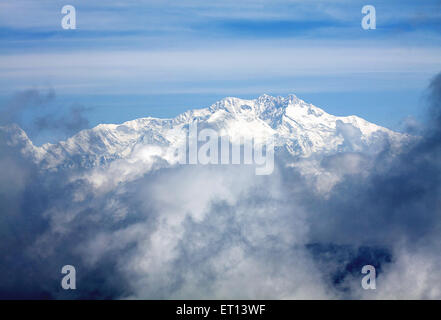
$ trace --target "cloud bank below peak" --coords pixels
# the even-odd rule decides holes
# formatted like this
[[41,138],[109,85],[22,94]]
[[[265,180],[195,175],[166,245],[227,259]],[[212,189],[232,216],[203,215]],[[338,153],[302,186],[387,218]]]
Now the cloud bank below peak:
[[[0,162],[9,168],[0,174],[1,235],[4,258],[0,264],[0,292],[2,297],[63,298],[273,298],[393,298],[438,299],[440,295],[437,285],[441,279],[439,250],[441,221],[439,217],[439,201],[441,170],[439,162],[440,145],[440,74],[430,84],[428,98],[431,121],[427,122],[420,138],[404,146],[399,154],[384,146],[383,152],[373,156],[350,152],[342,152],[322,158],[318,164],[323,170],[321,176],[336,174],[341,176],[326,193],[317,192],[309,177],[294,167],[288,167],[278,161],[272,176],[256,176],[251,168],[236,166],[180,166],[172,168],[162,168],[108,189],[98,189],[86,179],[69,171],[43,172],[23,158],[21,152],[1,141]],[[73,264],[78,267],[77,290],[67,293],[59,286],[61,265]],[[361,268],[365,263],[377,267],[377,289],[368,291],[361,289]]]

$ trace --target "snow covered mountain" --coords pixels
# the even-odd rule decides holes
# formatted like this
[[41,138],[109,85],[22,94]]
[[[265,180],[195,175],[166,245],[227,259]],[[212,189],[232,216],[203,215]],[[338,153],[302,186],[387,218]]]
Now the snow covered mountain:
[[253,100],[247,100],[229,97],[221,100],[207,108],[188,111],[172,119],[142,118],[120,124],[101,124],[91,129],[82,131],[67,140],[52,144],[45,144],[40,147],[34,146],[23,131],[16,126],[3,127],[2,131],[8,136],[8,144],[20,146],[22,152],[46,169],[73,168],[92,168],[105,167],[118,160],[124,160],[126,164],[135,163],[151,166],[158,161],[164,164],[173,164],[174,160],[169,147],[178,147],[184,142],[191,123],[197,121],[199,127],[208,127],[216,130],[220,136],[228,136],[232,142],[239,137],[259,138],[274,137],[276,153],[283,153],[296,158],[305,158],[317,154],[332,154],[340,151],[369,152],[374,150],[383,142],[385,137],[393,144],[399,144],[403,135],[366,121],[356,116],[340,117],[330,115],[321,109],[298,98],[294,94],[284,98],[263,95]]

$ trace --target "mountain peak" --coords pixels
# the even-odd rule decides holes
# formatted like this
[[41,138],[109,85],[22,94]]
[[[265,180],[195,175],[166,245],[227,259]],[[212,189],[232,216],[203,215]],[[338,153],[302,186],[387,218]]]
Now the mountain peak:
[[291,105],[296,106],[313,106],[308,104],[293,94],[291,94],[285,97],[279,96],[273,96],[266,94],[264,94],[255,99],[243,99],[235,97],[227,97],[220,100],[215,103],[208,108],[208,112],[215,112],[219,110],[223,110],[232,114],[236,114],[247,113],[245,114],[253,113],[257,116],[264,116],[265,119],[269,116],[279,115],[283,113],[285,109]]

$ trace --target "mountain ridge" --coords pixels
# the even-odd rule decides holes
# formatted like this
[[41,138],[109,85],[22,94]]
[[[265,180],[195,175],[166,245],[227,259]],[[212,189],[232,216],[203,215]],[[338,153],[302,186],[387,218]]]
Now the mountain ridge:
[[[163,118],[145,117],[132,120],[119,124],[100,124],[90,129],[83,130],[64,141],[35,147],[22,129],[20,134],[16,126],[14,130],[9,129],[9,134],[15,130],[15,136],[20,136],[27,153],[32,155],[35,161],[47,169],[76,167],[92,167],[103,166],[117,159],[128,159],[134,155],[139,148],[153,146],[160,148],[176,146],[183,142],[182,137],[188,130],[188,125],[196,120],[201,127],[208,127],[216,130],[220,136],[229,136],[233,143],[239,137],[257,138],[274,137],[276,147],[283,148],[294,157],[308,157],[317,153],[330,153],[344,150],[358,152],[367,150],[385,138],[396,144],[402,140],[403,135],[369,122],[357,116],[338,117],[327,113],[322,109],[304,101],[292,94],[285,97],[263,94],[257,98],[249,100],[232,97],[226,97],[205,108],[191,109],[173,118]],[[156,155],[169,162],[173,162],[170,155],[163,150]]]

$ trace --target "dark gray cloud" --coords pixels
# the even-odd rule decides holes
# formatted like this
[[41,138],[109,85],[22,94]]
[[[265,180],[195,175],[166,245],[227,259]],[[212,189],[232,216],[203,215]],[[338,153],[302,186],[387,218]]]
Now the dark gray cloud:
[[[440,226],[439,198],[441,182],[441,164],[438,159],[441,151],[441,119],[440,114],[441,108],[441,74],[431,81],[429,99],[430,103],[429,112],[431,120],[427,125],[423,134],[418,140],[409,143],[398,154],[390,148],[385,148],[381,154],[372,160],[372,168],[367,176],[360,175],[346,175],[333,189],[329,198],[312,204],[312,211],[322,214],[333,214],[332,222],[326,221],[329,237],[335,238],[334,231],[339,230],[346,230],[339,235],[345,241],[349,242],[353,239],[369,241],[379,241],[389,243],[402,236],[412,242],[427,239],[431,236],[435,236]],[[326,232],[321,232],[321,237],[325,236]]]
[[[308,211],[307,217],[310,227],[310,236],[314,242],[325,244],[350,245],[356,248],[364,246],[382,248],[391,255],[389,275],[384,275],[382,279],[384,285],[379,287],[378,297],[400,297],[439,298],[439,293],[434,288],[441,278],[440,273],[432,270],[439,262],[439,254],[441,239],[441,209],[440,205],[441,185],[441,165],[440,161],[441,147],[441,73],[430,82],[428,97],[428,121],[421,136],[416,140],[411,141],[397,154],[395,150],[386,147],[377,158],[363,160],[370,163],[367,176],[365,169],[360,174],[349,172],[334,186],[326,198],[320,197],[311,197],[306,194],[300,197]],[[343,161],[337,169],[347,168]],[[426,287],[416,289],[419,281]],[[336,250],[335,258],[342,254]],[[406,282],[414,285],[406,287]],[[427,268],[420,268],[422,263]]]
[[84,113],[90,109],[80,105],[73,105],[68,109],[66,114],[59,116],[39,116],[34,119],[34,126],[37,131],[56,131],[70,136],[74,134],[83,129],[89,128],[90,124],[87,118],[85,117]]
[[91,109],[78,104],[73,104],[67,107],[61,106],[55,108],[52,106],[57,104],[55,91],[51,90],[45,93],[34,89],[19,92],[14,95],[0,107],[0,125],[6,125],[15,123],[26,129],[34,136],[38,135],[44,132],[60,135],[61,138],[66,138],[90,126],[89,122],[84,113]]
[[3,125],[13,123],[21,123],[24,112],[28,109],[45,107],[48,103],[54,100],[55,96],[54,91],[50,91],[45,94],[37,90],[32,89],[16,93],[13,97],[8,100],[0,109],[0,124]]

